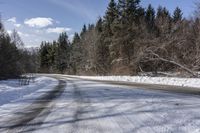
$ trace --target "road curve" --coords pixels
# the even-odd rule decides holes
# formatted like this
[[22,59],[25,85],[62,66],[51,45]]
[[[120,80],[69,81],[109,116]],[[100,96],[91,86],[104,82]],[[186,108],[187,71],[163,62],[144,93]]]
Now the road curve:
[[[39,114],[34,116],[34,118],[25,123],[17,120],[17,126],[21,126],[20,128],[11,126],[7,131],[39,133],[103,133],[110,133],[114,132],[121,133],[132,133],[136,132],[141,133],[164,133],[179,132],[183,133],[192,132],[200,132],[200,119],[199,115],[200,105],[200,97],[197,95],[193,95],[178,93],[171,93],[158,90],[147,90],[142,87],[111,85],[111,84],[93,81],[89,81],[81,79],[76,79],[63,76],[57,76],[56,78],[64,82],[65,85],[58,87],[57,89],[63,88],[48,104]],[[25,113],[23,120],[26,119],[35,114],[31,112],[26,114],[25,112],[30,112],[24,109],[20,111]],[[41,109],[34,108],[37,111]],[[43,108],[43,105],[38,107]],[[3,128],[7,130],[7,127]],[[33,111],[34,109],[29,108]]]

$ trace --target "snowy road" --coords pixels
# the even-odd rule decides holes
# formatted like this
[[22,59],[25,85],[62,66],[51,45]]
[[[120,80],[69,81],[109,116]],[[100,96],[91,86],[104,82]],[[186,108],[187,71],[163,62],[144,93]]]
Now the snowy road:
[[[15,132],[54,133],[103,133],[101,132],[110,133],[114,132],[121,133],[134,133],[132,132],[145,133],[187,133],[200,132],[200,96],[196,95],[175,94],[159,91],[151,91],[136,87],[128,87],[116,85],[111,85],[89,81],[86,81],[78,79],[73,79],[65,77],[61,77],[58,85],[50,89],[39,91],[40,94],[34,92],[34,97],[30,97],[25,100],[10,103],[6,106],[0,109],[0,132]],[[4,111],[12,107],[14,111]],[[32,100],[37,96],[36,100]]]

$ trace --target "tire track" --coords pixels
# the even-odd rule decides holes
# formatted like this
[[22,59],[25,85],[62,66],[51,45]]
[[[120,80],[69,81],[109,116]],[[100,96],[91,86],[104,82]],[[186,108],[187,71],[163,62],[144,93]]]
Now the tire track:
[[73,88],[74,92],[73,90],[74,102],[76,106],[76,109],[73,115],[73,122],[72,129],[71,133],[77,132],[77,131],[81,125],[80,124],[79,122],[81,122],[83,118],[82,117],[86,110],[89,105],[90,107],[90,102],[88,98],[84,96],[84,95],[80,88],[71,80],[67,80],[68,82],[72,84]]
[[[24,132],[37,130],[35,129],[43,124],[43,120],[51,113],[51,109],[53,106],[53,105],[52,101],[59,97],[64,91],[66,86],[66,82],[63,80],[59,80],[59,84],[53,90],[48,92],[48,93],[43,95],[37,99],[29,106],[23,109],[19,112],[16,113],[21,115],[19,115],[5,122],[7,125],[3,126],[0,126],[0,132],[12,133],[15,132]],[[36,119],[37,118],[39,119]]]

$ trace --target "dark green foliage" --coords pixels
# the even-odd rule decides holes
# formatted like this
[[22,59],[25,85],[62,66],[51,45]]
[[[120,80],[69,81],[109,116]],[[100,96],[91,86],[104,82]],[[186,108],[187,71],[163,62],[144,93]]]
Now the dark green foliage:
[[78,33],[75,33],[74,36],[71,48],[71,52],[70,61],[71,61],[70,65],[71,73],[73,74],[77,74],[77,70],[80,70],[80,65],[81,67],[80,63],[82,62],[82,49],[83,49],[80,42],[81,42],[81,39]]
[[42,42],[41,47],[39,52],[40,54],[40,68],[44,70],[42,71],[49,72],[46,70],[50,69],[51,65],[51,59],[52,61],[51,57],[52,57],[49,52],[51,48],[50,44],[46,42]]
[[[98,36],[96,43],[96,52],[95,50],[96,56],[95,61],[96,73],[100,75],[104,75],[109,74],[110,67],[110,63],[109,42],[111,42],[107,40],[107,37],[111,37],[111,31],[106,34],[105,31],[106,31],[111,29],[108,29],[106,30],[104,26],[103,28],[103,22],[101,18],[97,21],[96,27],[96,31]],[[113,19],[112,19],[113,21],[115,20]],[[111,21],[110,22],[111,24]]]
[[112,24],[117,17],[118,19],[119,13],[119,12],[117,8],[117,3],[116,5],[115,0],[110,0],[110,2],[107,9],[106,13],[104,17],[106,23],[108,24]]
[[181,21],[182,20],[182,16],[183,14],[180,8],[178,7],[177,7],[174,12],[173,15],[173,21],[176,22]]
[[150,5],[149,5],[146,11],[145,20],[147,27],[148,31],[150,32],[154,30],[155,28],[155,12],[154,8]]
[[80,34],[81,37],[86,33],[87,29],[86,25],[84,25]]
[[133,21],[138,22],[139,22],[139,16],[140,18],[139,14],[140,16],[142,11],[141,9],[143,9],[139,6],[140,0],[119,0],[118,7],[120,13],[121,19],[122,22],[131,24]]
[[69,69],[69,64],[70,48],[70,43],[68,39],[68,37],[66,33],[66,32],[60,34],[57,44],[58,42],[58,48],[57,46],[56,53],[55,62],[56,68],[59,72],[64,73],[65,70],[68,69]]
[[15,45],[10,43],[10,38],[7,34],[6,36],[2,36],[1,38],[0,45],[0,69],[1,67],[0,74],[0,78],[13,78],[19,76],[21,74],[19,68],[19,63],[18,59],[19,55],[20,54]]
[[63,73],[68,69],[70,68],[70,54],[71,48],[70,43],[67,36],[66,32],[59,34],[59,36],[58,41],[53,41],[53,43],[46,42],[42,42],[41,46],[40,47],[40,68],[41,72],[56,72]]
[[157,18],[162,18],[163,19],[167,18],[171,18],[169,11],[164,7],[159,6],[157,12]]
[[1,27],[0,28],[0,79],[16,78],[25,73],[33,73],[37,71],[36,68],[37,70],[36,64],[37,66],[37,55],[32,50],[32,53],[31,53],[27,50],[23,48],[23,43],[21,40],[21,39],[16,30],[14,30],[10,37],[3,28],[3,24],[0,22]]

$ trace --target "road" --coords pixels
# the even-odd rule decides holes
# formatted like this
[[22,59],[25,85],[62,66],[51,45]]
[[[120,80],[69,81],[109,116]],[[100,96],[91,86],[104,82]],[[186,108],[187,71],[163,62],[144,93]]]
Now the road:
[[29,101],[25,107],[21,109],[16,109],[16,112],[2,120],[0,118],[0,132],[5,132],[12,133],[21,132],[25,133],[29,132],[38,133],[109,133],[115,132],[120,133],[131,133],[135,132],[142,133],[169,133],[200,132],[200,96],[196,95],[173,93],[156,90],[148,90],[141,87],[112,85],[93,81],[89,81],[61,76],[59,78],[59,85],[49,91],[42,91],[39,97],[35,100],[28,99]]

